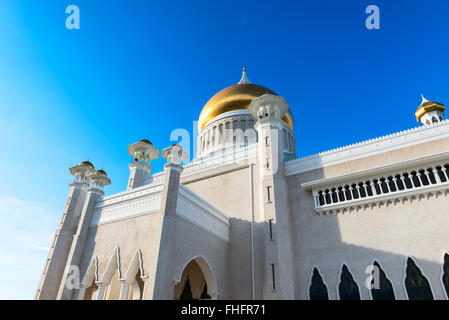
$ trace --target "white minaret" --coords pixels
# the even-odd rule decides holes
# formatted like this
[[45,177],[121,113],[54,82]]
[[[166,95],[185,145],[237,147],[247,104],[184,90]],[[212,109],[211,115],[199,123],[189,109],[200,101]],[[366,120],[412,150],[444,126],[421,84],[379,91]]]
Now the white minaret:
[[70,277],[74,270],[73,268],[80,268],[81,259],[85,246],[89,229],[98,199],[104,195],[103,187],[109,185],[111,181],[104,170],[98,170],[87,176],[86,181],[90,186],[87,190],[87,194],[84,201],[77,226],[76,231],[73,235],[73,240],[71,243],[70,250],[67,257],[63,276],[59,285],[59,288],[56,299],[61,300],[71,300],[74,292],[79,283],[72,283]]
[[70,168],[70,172],[74,177],[74,181],[69,184],[70,189],[67,201],[63,213],[61,221],[55,233],[54,239],[48,254],[48,257],[36,292],[35,299],[40,300],[55,300],[57,296],[59,286],[63,275],[73,238],[78,225],[77,222],[82,210],[89,186],[86,178],[94,172],[94,167],[90,161],[85,161]]
[[289,108],[284,98],[270,94],[266,94],[254,99],[249,106],[249,112],[257,121],[255,125],[259,139],[258,145],[259,179],[260,192],[263,196],[259,205],[264,226],[265,252],[263,299],[295,299],[295,263],[293,245],[293,236],[291,232],[291,222],[286,182],[284,172],[284,146],[282,134],[285,124],[281,119]]
[[130,173],[127,190],[129,190],[144,185],[146,177],[151,173],[152,169],[149,162],[159,157],[159,150],[157,150],[149,140],[144,139],[138,142],[128,146],[128,153],[134,158],[134,162],[130,163],[129,166]]

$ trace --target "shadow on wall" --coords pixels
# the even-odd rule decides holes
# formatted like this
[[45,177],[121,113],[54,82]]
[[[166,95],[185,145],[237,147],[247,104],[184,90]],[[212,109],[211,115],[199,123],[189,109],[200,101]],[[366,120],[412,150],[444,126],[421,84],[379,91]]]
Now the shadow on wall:
[[[307,172],[287,178],[291,219],[295,231],[294,235],[297,277],[297,295],[299,299],[328,300],[372,300],[416,300],[449,299],[449,242],[446,248],[434,247],[431,238],[434,234],[425,233],[419,224],[420,220],[412,206],[420,205],[425,207],[425,203],[398,203],[396,209],[369,209],[365,212],[350,213],[327,216],[320,216],[315,213],[312,191],[305,191],[300,184],[304,182],[322,179],[326,176],[321,168],[312,172]],[[423,259],[421,255],[413,256],[412,252],[421,252],[414,248],[426,246],[433,257],[440,255],[440,263]],[[448,225],[447,223],[436,219],[428,223]],[[406,255],[395,253],[409,250],[412,254]],[[431,214],[424,209],[420,214]],[[392,253],[382,248],[392,248]],[[434,201],[433,197],[422,201]],[[357,243],[370,244],[361,246]],[[405,221],[414,219],[413,222]]]

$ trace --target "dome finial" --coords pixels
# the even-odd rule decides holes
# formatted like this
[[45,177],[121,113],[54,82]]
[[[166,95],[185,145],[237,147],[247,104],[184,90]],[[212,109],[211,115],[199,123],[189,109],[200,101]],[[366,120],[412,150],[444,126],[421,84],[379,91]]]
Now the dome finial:
[[423,94],[421,94],[422,100],[422,101],[421,105],[427,102],[428,102],[430,101],[426,99]]
[[244,64],[242,72],[242,76],[239,82],[237,83],[240,84],[251,84],[251,83],[247,76],[246,71],[246,65]]

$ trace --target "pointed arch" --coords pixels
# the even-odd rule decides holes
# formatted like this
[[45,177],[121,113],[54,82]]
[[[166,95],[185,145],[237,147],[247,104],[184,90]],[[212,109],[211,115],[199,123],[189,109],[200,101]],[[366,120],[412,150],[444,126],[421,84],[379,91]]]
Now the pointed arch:
[[[387,277],[385,273],[378,262],[374,260],[373,265],[376,271],[377,271],[374,275],[378,274],[379,278],[378,283],[378,287],[374,286],[371,290],[372,299],[375,300],[396,300],[392,284]],[[373,282],[372,284],[376,285],[376,280],[373,279],[374,284]]]
[[339,294],[340,300],[360,300],[360,296],[359,289],[357,284],[353,279],[353,278],[346,265],[343,264],[341,272],[340,282],[338,290]]
[[312,276],[311,280],[311,284],[309,288],[309,292],[310,300],[329,300],[328,291],[326,286],[317,268],[315,267],[314,267]]
[[121,285],[120,281],[122,276],[121,269],[120,255],[120,251],[119,247],[116,247],[109,261],[104,274],[102,278],[101,283],[105,288],[104,297],[108,300],[118,300],[120,296]]
[[442,280],[444,288],[445,288],[447,298],[449,299],[449,254],[447,253],[446,252],[444,256],[443,273]]
[[96,283],[98,280],[98,259],[95,255],[91,261],[83,278],[80,284],[81,286],[80,290],[78,294],[78,300],[92,300],[96,294],[98,290]]
[[406,267],[406,272],[405,285],[409,300],[434,300],[430,284],[426,277],[424,276],[419,268],[411,257],[408,257]]
[[109,260],[108,264],[102,278],[101,282],[105,285],[109,284],[111,281],[113,276],[118,269],[118,277],[120,280],[121,276],[121,272],[120,255],[120,251],[119,247],[116,247],[110,259]]
[[140,249],[137,249],[131,261],[127,271],[124,277],[125,281],[129,286],[129,291],[128,300],[140,300],[143,298],[144,288],[144,284],[143,280],[147,277],[144,273],[143,266],[142,254]]
[[[183,285],[183,290],[185,285],[182,281],[183,274],[186,268],[193,263],[196,263],[201,271],[202,275],[204,278],[207,295],[213,299],[216,299],[219,295],[217,288],[217,283],[216,278],[210,265],[207,261],[201,254],[192,258],[184,264],[184,266],[179,270],[178,277],[175,281],[178,285]],[[189,286],[191,285],[189,280]]]

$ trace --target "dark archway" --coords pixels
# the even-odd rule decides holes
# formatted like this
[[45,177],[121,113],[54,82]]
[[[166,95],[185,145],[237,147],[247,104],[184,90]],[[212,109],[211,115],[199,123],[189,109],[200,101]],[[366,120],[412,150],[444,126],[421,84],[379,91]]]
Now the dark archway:
[[449,299],[449,255],[446,253],[444,257],[443,274],[442,280],[443,282],[444,287],[446,291],[447,296]]
[[327,287],[324,283],[322,278],[317,268],[314,268],[312,277],[312,281],[309,290],[310,300],[329,300]]
[[407,260],[407,264],[405,284],[409,300],[434,300],[430,285],[428,281],[421,271],[417,266],[415,262],[409,257]]
[[[379,277],[378,287],[377,289],[375,285],[371,290],[371,292],[373,300],[395,300],[395,297],[393,288],[391,283],[377,261],[374,261],[373,265],[375,269],[374,276],[378,275]],[[372,284],[376,285],[376,280],[375,282],[374,278]]]
[[357,284],[353,279],[353,278],[346,265],[343,265],[341,275],[339,287],[339,290],[340,300],[360,300],[360,296],[359,289]]

